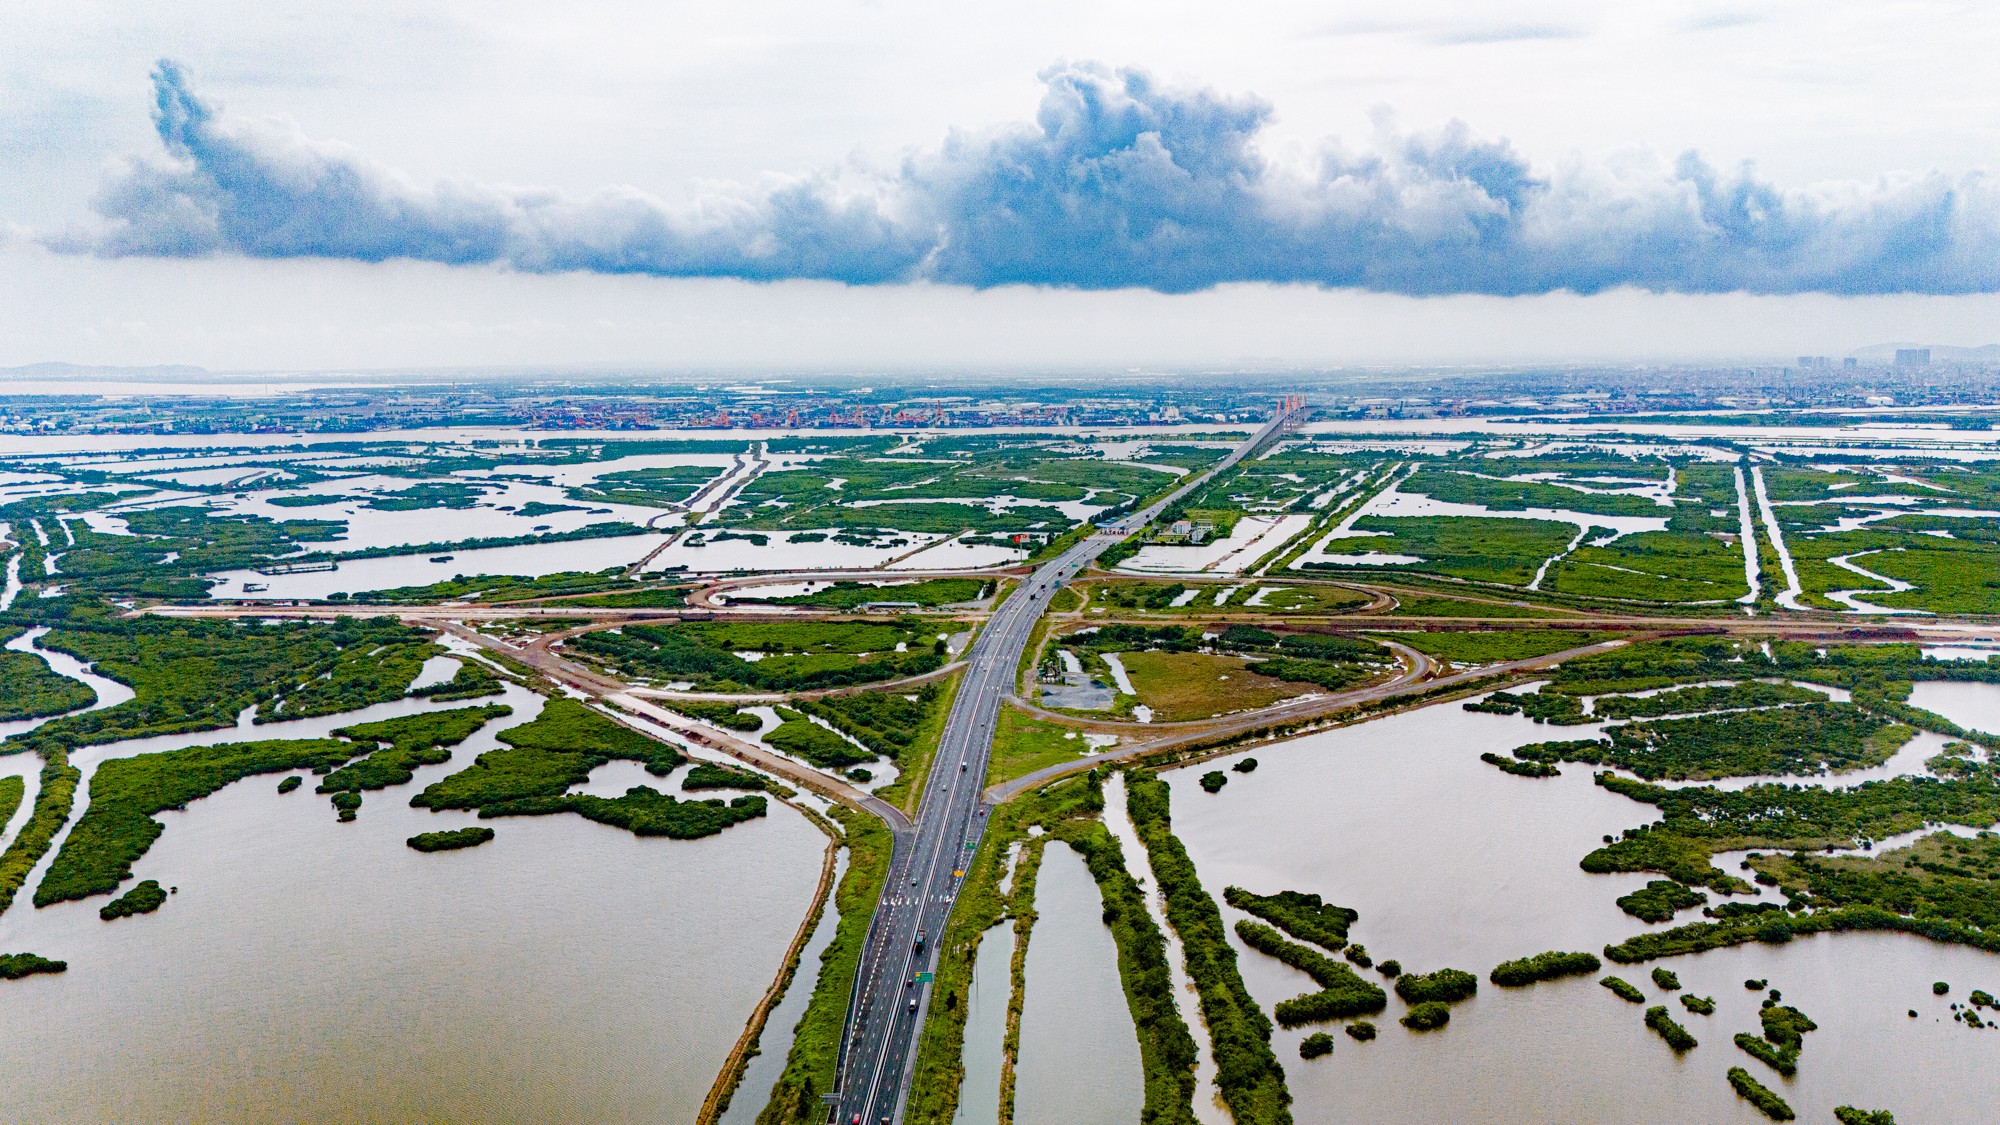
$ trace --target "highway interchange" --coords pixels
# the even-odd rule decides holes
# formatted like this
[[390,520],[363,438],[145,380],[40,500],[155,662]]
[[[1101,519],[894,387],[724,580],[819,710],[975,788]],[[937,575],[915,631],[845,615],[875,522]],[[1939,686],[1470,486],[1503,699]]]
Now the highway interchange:
[[1089,536],[1037,570],[1000,604],[966,654],[967,668],[942,732],[913,829],[897,833],[889,875],[865,944],[841,1048],[835,1122],[900,1122],[916,1060],[916,1047],[933,989],[916,978],[934,970],[938,940],[984,832],[986,808],[981,796],[1002,699],[1013,691],[1019,661],[1056,591],[1110,547],[1149,523],[1159,512],[1249,455],[1283,430],[1294,418],[1282,413],[1215,467],[1189,478],[1171,494]]

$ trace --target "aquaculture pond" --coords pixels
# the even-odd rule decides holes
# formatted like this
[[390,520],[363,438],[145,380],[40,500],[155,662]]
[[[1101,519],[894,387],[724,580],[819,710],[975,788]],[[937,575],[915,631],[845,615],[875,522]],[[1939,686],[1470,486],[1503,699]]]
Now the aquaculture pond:
[[[533,718],[543,701],[512,687],[499,700],[515,709],[455,748],[451,763],[419,767],[412,783],[369,792],[355,822],[342,824],[310,783],[281,796],[278,775],[254,776],[158,818],[166,829],[132,871],[172,890],[157,913],[102,922],[103,896],[36,910],[25,893],[0,920],[0,948],[67,960],[67,973],[7,982],[0,1010],[0,1072],[9,1075],[6,1116],[23,1121],[272,1121],[297,1119],[301,1105],[318,1121],[646,1122],[691,1121],[806,912],[818,877],[825,837],[786,806],[702,840],[651,839],[568,815],[490,820],[497,838],[471,849],[423,855],[404,843],[412,835],[480,824],[473,814],[410,808],[408,797],[499,744],[497,731]],[[408,699],[338,716],[90,748],[72,758],[89,776],[104,759],[228,740],[319,737],[336,728],[443,707]],[[767,1033],[766,1047],[782,1057],[790,1028]],[[678,794],[676,775],[647,781]]]
[[535,577],[567,571],[592,571],[635,563],[670,540],[666,534],[642,534],[590,539],[463,550],[442,549],[439,553],[342,560],[331,570],[271,575],[250,569],[218,573],[219,583],[210,589],[210,597],[261,600],[321,599],[342,591],[349,594],[444,582],[458,576],[507,575]]
[[1016,1081],[1015,1121],[1022,1122],[1138,1122],[1144,1097],[1138,1043],[1119,977],[1115,943],[1101,919],[1103,907],[1099,892],[1082,859],[1068,846],[1048,845],[1036,880],[1035,907],[1038,917],[1030,939],[1025,967],[1026,983]]
[[[1477,756],[1549,738],[1549,729],[1521,717],[1470,713],[1451,703],[1254,750],[1260,766],[1211,795],[1198,784],[1203,772],[1237,759],[1169,772],[1174,824],[1213,896],[1232,884],[1262,894],[1301,890],[1360,913],[1349,934],[1378,964],[1391,958],[1412,973],[1459,967],[1480,977],[1478,994],[1455,1005],[1446,1028],[1421,1034],[1396,1025],[1406,1006],[1393,997],[1370,1043],[1340,1035],[1338,1024],[1311,1024],[1275,1033],[1299,1121],[1501,1121],[1758,1122],[1765,1120],[1726,1081],[1727,1069],[1743,1065],[1808,1121],[1827,1121],[1838,1104],[1890,1109],[1904,1121],[1967,1120],[1967,1109],[2000,1098],[2000,1035],[1954,1023],[1950,1002],[2000,981],[2000,956],[1897,934],[1824,935],[1779,945],[1753,944],[1503,990],[1485,979],[1499,962],[1555,950],[1595,951],[1649,928],[1613,903],[1648,882],[1646,874],[1590,875],[1577,865],[1604,837],[1655,820],[1655,810],[1596,786],[1587,767],[1565,764],[1561,777],[1533,779],[1504,775]],[[1743,987],[1750,978],[1765,980],[1817,1023],[1789,1080],[1734,1047],[1732,1035],[1758,1032],[1761,994]],[[1317,988],[1310,978],[1233,939],[1246,983],[1264,1009]],[[1662,1003],[1701,1045],[1679,1055],[1644,1024],[1644,1008]],[[1611,971],[1640,986],[1647,1005],[1627,1003],[1596,982]],[[1335,1031],[1331,1055],[1303,1061],[1297,1044],[1313,1031]],[[1674,999],[1682,993],[1715,998],[1714,1015],[1694,1015]],[[1679,974],[1681,993],[1664,991],[1647,974],[1654,964]],[[1740,856],[1720,855],[1717,863],[1734,872]],[[1950,982],[1950,996],[1933,996],[1931,983]],[[1250,915],[1224,905],[1230,924]]]
[[1005,1032],[1011,988],[1011,959],[1014,946],[1013,926],[1003,923],[983,933],[976,953],[968,1003],[964,1042],[961,1056],[964,1069],[953,1125],[997,1125]]

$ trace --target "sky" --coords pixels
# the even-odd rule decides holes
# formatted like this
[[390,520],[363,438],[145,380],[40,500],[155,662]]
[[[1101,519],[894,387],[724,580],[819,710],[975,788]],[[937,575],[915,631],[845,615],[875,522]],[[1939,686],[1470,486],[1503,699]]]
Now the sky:
[[623,366],[639,369],[1230,369],[1583,362],[1767,362],[1897,340],[1972,345],[2000,339],[1999,10],[1956,3],[1513,3],[1098,3],[438,3],[83,3],[18,4],[0,43],[0,366],[44,361],[256,370]]

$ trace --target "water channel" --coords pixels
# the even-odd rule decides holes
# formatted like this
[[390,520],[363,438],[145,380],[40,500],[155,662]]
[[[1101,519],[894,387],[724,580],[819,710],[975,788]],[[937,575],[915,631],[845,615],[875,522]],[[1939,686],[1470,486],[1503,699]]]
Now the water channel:
[[1015,1120],[1023,1125],[1069,1121],[1078,1125],[1138,1121],[1144,1098],[1142,1071],[1135,1029],[1117,970],[1117,947],[1102,920],[1102,898],[1082,858],[1067,846],[1052,842],[1046,847],[1036,882],[1035,907],[1038,915],[1025,960],[1026,984],[1016,1076]]

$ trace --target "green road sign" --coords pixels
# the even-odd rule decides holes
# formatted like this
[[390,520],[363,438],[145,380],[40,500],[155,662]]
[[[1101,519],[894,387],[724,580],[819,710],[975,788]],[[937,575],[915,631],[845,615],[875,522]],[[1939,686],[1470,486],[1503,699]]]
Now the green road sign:
[[934,973],[926,971],[917,973],[915,979],[917,984],[928,984],[934,982]]

